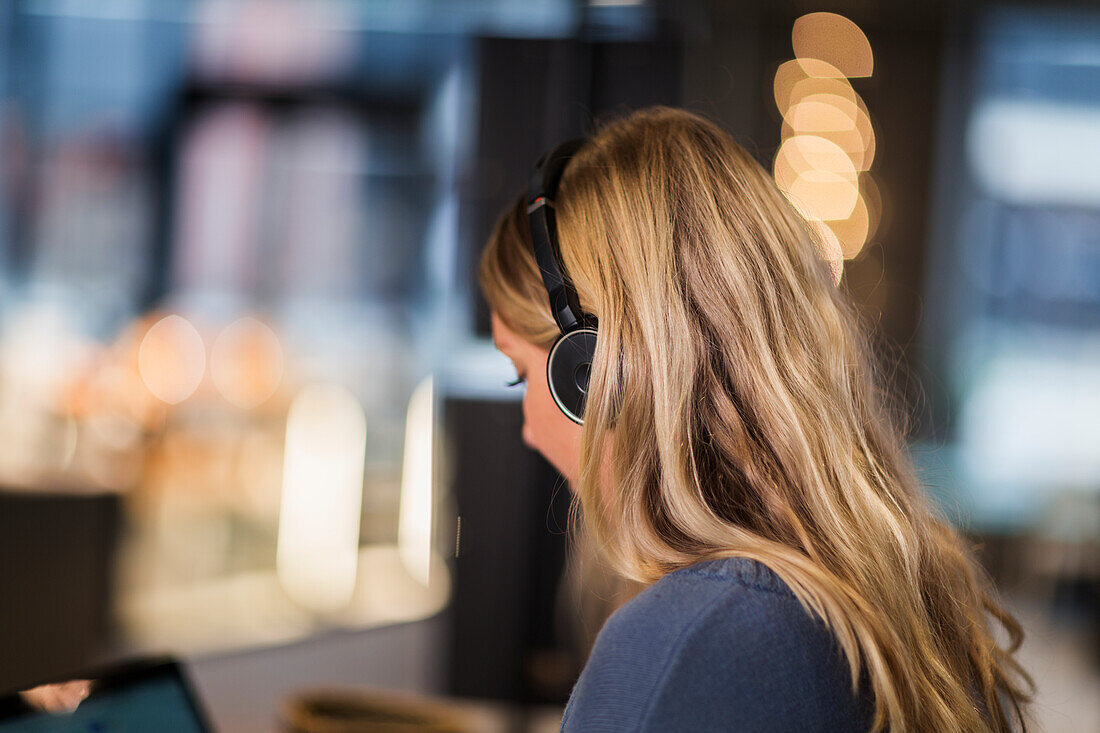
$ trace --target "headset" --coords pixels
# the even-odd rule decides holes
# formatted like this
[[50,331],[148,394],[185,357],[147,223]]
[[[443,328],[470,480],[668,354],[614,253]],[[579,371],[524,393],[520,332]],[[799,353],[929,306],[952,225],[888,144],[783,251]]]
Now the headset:
[[531,176],[527,192],[527,210],[532,247],[548,296],[552,314],[561,332],[550,350],[547,365],[547,380],[552,397],[559,408],[573,423],[583,424],[590,376],[597,340],[597,319],[581,309],[577,293],[560,260],[554,209],[554,200],[561,177],[571,158],[585,142],[586,138],[575,138],[563,142],[540,157]]

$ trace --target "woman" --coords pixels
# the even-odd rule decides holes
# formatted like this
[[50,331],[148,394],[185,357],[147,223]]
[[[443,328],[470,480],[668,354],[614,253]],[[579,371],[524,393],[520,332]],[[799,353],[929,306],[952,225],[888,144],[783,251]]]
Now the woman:
[[[588,140],[558,152],[557,182],[543,161],[529,193],[502,215],[481,258],[479,278],[492,312],[493,339],[525,383],[523,439],[569,478],[590,534],[619,573],[649,585],[606,622],[567,704],[562,730],[779,730],[1004,731],[1023,724],[1031,680],[1013,657],[1023,635],[953,531],[930,511],[898,430],[889,419],[853,309],[844,299],[809,227],[756,162],[714,124],[684,111],[653,107],[608,125]],[[590,372],[575,374],[582,400],[572,404],[548,383],[548,358],[563,331],[594,328]],[[997,643],[994,623],[1008,632],[1009,646]],[[544,261],[545,251],[548,236],[557,262]],[[556,287],[552,271],[559,262],[563,281]]]

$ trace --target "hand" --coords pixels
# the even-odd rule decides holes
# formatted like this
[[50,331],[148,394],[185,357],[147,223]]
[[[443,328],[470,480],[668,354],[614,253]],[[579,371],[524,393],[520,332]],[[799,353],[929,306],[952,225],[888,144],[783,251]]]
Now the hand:
[[90,691],[90,680],[73,680],[62,683],[42,685],[19,693],[24,701],[34,708],[48,712],[71,712],[75,710],[81,701],[87,697]]

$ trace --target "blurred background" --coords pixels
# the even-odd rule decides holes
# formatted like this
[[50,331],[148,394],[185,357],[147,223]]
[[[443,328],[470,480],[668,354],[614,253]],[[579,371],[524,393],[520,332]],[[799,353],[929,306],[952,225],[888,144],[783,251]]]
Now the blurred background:
[[1100,731],[1100,174],[1100,9],[1083,3],[538,0],[13,0],[0,4],[0,652],[0,690],[16,689],[97,663],[158,651],[182,656],[220,730],[273,730],[280,700],[302,686],[361,684],[504,702],[514,711],[547,710],[552,730],[598,625],[624,592],[592,566],[568,561],[568,491],[559,475],[519,440],[522,418],[510,364],[493,349],[473,267],[495,217],[519,192],[538,153],[609,118],[652,103],[682,106],[710,117],[747,148],[822,232],[843,272],[841,285],[878,329],[879,356],[912,421],[912,451],[934,500],[969,536],[1029,633],[1022,656],[1040,685],[1036,714],[1044,731]]

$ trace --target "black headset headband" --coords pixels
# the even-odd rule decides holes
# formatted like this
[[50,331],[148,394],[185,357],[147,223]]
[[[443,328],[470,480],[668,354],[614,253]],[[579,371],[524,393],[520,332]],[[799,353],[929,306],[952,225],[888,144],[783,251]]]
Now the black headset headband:
[[554,202],[561,177],[571,158],[587,140],[583,138],[574,138],[561,143],[540,158],[530,179],[527,198],[527,209],[532,246],[548,295],[552,314],[563,334],[581,328],[597,329],[597,322],[595,317],[582,311],[576,291],[571,280],[561,264],[557,237]]

